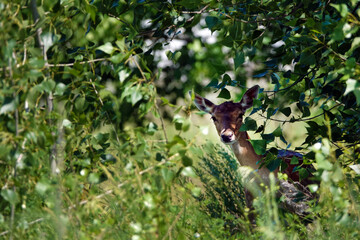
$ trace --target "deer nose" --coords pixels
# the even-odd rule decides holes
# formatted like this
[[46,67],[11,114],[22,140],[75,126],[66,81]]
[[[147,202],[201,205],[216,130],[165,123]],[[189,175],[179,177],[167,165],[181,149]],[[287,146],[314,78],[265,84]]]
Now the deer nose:
[[225,132],[221,134],[221,138],[224,143],[229,143],[233,141],[234,141],[234,136],[233,132],[228,131],[230,132]]

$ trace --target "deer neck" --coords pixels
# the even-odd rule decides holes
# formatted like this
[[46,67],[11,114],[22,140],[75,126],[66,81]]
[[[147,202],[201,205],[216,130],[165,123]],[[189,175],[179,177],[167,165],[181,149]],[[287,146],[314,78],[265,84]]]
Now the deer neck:
[[264,179],[268,179],[270,172],[265,166],[259,169],[261,160],[263,156],[261,155],[256,154],[255,150],[254,149],[249,140],[250,139],[247,133],[245,132],[240,132],[238,136],[237,137],[237,141],[232,144],[231,147],[234,153],[240,164],[240,165],[244,166],[248,166],[257,171],[260,176]]

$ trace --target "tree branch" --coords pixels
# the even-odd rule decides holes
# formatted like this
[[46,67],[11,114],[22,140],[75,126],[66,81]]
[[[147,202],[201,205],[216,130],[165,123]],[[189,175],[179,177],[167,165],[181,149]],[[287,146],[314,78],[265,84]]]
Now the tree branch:
[[[295,122],[308,121],[314,119],[323,115],[327,112],[325,111],[320,114],[316,115],[312,117],[306,118],[301,118],[290,120],[283,120],[271,118],[268,118],[262,114],[259,113],[260,116],[264,118],[269,119],[269,120],[283,123],[291,123]],[[330,111],[335,108],[341,105],[343,105],[339,103],[332,107],[328,110],[326,111]]]

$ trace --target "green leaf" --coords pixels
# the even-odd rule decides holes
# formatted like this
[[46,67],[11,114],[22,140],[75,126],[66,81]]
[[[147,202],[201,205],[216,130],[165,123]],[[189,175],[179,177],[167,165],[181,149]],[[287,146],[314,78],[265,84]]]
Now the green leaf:
[[303,179],[307,179],[309,175],[309,171],[308,173],[307,169],[303,168],[299,168],[298,170],[299,174],[299,180],[302,181]]
[[44,67],[45,63],[46,62],[42,59],[34,58],[30,58],[28,63],[31,68],[40,69]]
[[345,37],[343,29],[344,25],[344,23],[343,22],[339,22],[335,28],[333,29],[332,38],[335,41],[342,41]]
[[272,134],[276,137],[278,137],[282,136],[282,129],[279,127],[275,129]]
[[82,112],[83,111],[86,109],[86,102],[85,97],[78,97],[75,101],[75,107],[77,110]]
[[67,120],[69,119],[64,119],[62,123],[62,126],[66,128],[71,129],[72,125],[71,121]]
[[205,19],[206,24],[209,29],[211,30],[220,22],[219,18],[218,18],[214,16],[207,16]]
[[[318,169],[331,170],[333,165],[327,160],[323,158],[318,158],[318,156],[316,160]],[[317,154],[316,155],[317,157]]]
[[195,197],[199,197],[201,193],[201,188],[197,187],[193,187],[191,190],[193,196]]
[[294,156],[291,158],[291,160],[290,164],[292,165],[296,165],[299,164],[299,160],[298,157]]
[[275,171],[280,165],[281,163],[281,159],[279,158],[274,159],[276,160],[269,161],[271,162],[266,165],[266,166],[269,170],[271,172]]
[[4,100],[3,104],[0,109],[0,114],[3,114],[14,111],[16,108],[15,99],[13,98],[6,97]]
[[315,192],[319,189],[319,186],[316,184],[312,184],[308,185],[309,190],[314,193]]
[[97,49],[102,51],[108,54],[112,54],[114,50],[114,48],[110,42],[109,42],[105,43],[105,44],[98,47]]
[[351,56],[351,55],[355,49],[357,49],[360,45],[360,37],[355,37],[352,41],[350,50],[347,53],[346,51],[346,56]]
[[279,74],[273,73],[271,73],[271,77],[273,85],[274,84],[278,84],[280,79],[281,78],[277,75]]
[[348,9],[346,4],[345,3],[339,4],[331,4],[333,3],[329,4],[336,9],[340,14],[342,17],[346,17],[348,13]]
[[182,131],[185,132],[189,130],[190,128],[191,123],[189,122],[191,121],[187,120],[183,122]]
[[147,127],[147,130],[148,134],[153,135],[156,131],[157,133],[158,127],[155,123],[151,122],[150,122]]
[[173,139],[173,142],[177,143],[181,145],[186,146],[186,143],[183,138],[178,135],[175,135]]
[[230,99],[231,97],[230,92],[225,88],[223,88],[220,93],[219,92],[218,98]]
[[310,110],[309,108],[305,106],[304,108],[303,106],[303,113],[302,118],[303,118],[307,117],[311,115]]
[[52,92],[56,85],[55,81],[51,79],[50,79],[43,81],[41,84],[41,89],[46,92],[48,93]]
[[303,64],[308,65],[312,65],[316,64],[316,60],[315,55],[311,52],[303,52],[301,55],[300,59],[300,63]]
[[66,85],[62,83],[58,83],[56,86],[55,90],[54,95],[61,96],[63,95],[67,87]]
[[267,117],[269,120],[271,116],[275,115],[278,109],[276,109],[269,107],[267,110]]
[[181,172],[182,175],[188,177],[196,177],[196,173],[195,172],[191,166],[190,166],[183,168],[183,170]]
[[260,155],[264,155],[266,152],[266,140],[262,140],[264,139],[260,140],[250,140],[251,143],[256,153],[256,154]]
[[17,193],[10,189],[2,189],[1,192],[1,196],[8,202],[13,205],[14,205],[19,202],[19,195],[18,197]]
[[182,157],[182,164],[186,167],[194,165],[193,164],[193,163],[192,159],[185,155]]
[[177,62],[181,56],[181,52],[179,51],[175,51],[174,53],[169,50],[167,51],[166,52],[166,56],[169,58],[167,59],[174,61],[172,62]]
[[223,78],[223,82],[228,85],[229,84],[231,84],[231,78],[228,74],[224,74]]
[[[127,54],[121,53],[115,54],[110,57],[110,61],[112,61],[112,62],[117,64],[122,62],[128,60],[129,57],[133,54],[134,50],[133,48],[132,50],[126,53]],[[121,73],[120,71],[119,75]]]
[[275,138],[273,134],[271,133],[269,134],[261,134],[261,137],[265,140],[266,140],[267,143],[273,142]]
[[359,81],[358,81],[354,79],[348,79],[346,82],[346,89],[344,95],[346,95],[350,93],[351,92],[353,92],[356,98],[357,105],[360,105],[360,85]]
[[137,90],[134,90],[131,95],[131,102],[133,106],[143,98],[143,96],[141,92]]
[[234,59],[235,70],[242,65],[245,61],[245,56],[243,51],[242,50],[239,54],[237,51],[235,58]]
[[249,117],[246,117],[243,124],[241,126],[239,130],[240,131],[254,131],[258,129],[257,124],[255,120]]
[[100,179],[99,174],[97,173],[90,173],[88,177],[88,181],[93,184],[99,183]]
[[166,183],[170,183],[174,178],[175,174],[171,169],[166,168],[162,168],[161,170],[161,174],[163,178]]
[[52,189],[51,188],[51,185],[45,181],[41,180],[43,181],[40,181],[36,184],[35,189],[40,195],[46,195],[48,190]]
[[211,87],[218,88],[218,79],[217,78],[213,78],[210,82],[206,87]]
[[360,175],[360,164],[356,164],[352,165],[349,165],[350,168],[358,175]]
[[278,110],[285,115],[287,117],[289,117],[291,113],[291,108],[289,107],[288,107]]

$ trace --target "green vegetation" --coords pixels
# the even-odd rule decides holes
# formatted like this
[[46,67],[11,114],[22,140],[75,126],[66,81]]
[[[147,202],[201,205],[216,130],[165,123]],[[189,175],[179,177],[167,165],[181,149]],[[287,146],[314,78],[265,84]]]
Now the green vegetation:
[[[356,0],[313,1],[303,0],[192,1],[56,0],[52,1],[20,0],[0,0],[0,237],[6,239],[295,239],[360,239],[360,81],[360,3]],[[197,112],[187,94],[190,89],[203,95],[213,91],[221,99],[239,100],[246,87],[260,84],[262,89],[242,128],[254,134],[254,149],[292,148],[305,154],[305,164],[314,164],[320,185],[312,185],[310,190],[318,194],[320,201],[311,204],[307,220],[279,208],[275,182],[255,201],[256,225],[249,222],[250,210],[244,207],[243,190],[239,180],[241,176],[236,160],[225,147],[203,140],[207,118],[198,127]],[[297,146],[289,143],[296,123],[303,123],[306,128],[306,136]],[[268,163],[279,166],[281,162],[267,157]],[[300,176],[306,177],[300,167]]]

